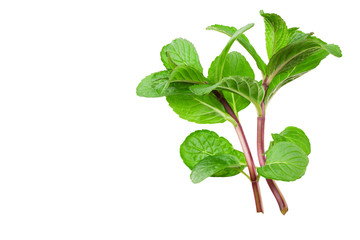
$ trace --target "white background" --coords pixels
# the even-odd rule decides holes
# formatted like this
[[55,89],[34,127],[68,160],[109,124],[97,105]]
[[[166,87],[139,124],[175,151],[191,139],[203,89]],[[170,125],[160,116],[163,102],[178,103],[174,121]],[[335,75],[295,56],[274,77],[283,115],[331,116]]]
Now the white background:
[[[359,96],[359,43],[358,9],[353,1],[186,1],[13,1],[0,2],[0,239],[114,239],[135,240],[151,239],[192,240],[247,239],[358,239],[359,193]],[[266,142],[270,142],[270,133],[280,132],[287,126],[292,125],[302,128],[312,141],[312,151],[307,172],[302,179],[291,183],[278,183],[289,205],[289,212],[282,216],[272,195],[262,179],[261,184],[265,214],[256,214],[250,183],[242,176],[223,179],[208,179],[197,185],[191,183],[188,170],[179,156],[179,146],[187,135],[195,130],[206,128],[217,132],[231,141],[236,148],[241,148],[231,124],[199,125],[179,119],[164,99],[146,99],[135,96],[135,88],[142,78],[151,73],[163,69],[159,54],[163,45],[178,37],[184,37],[195,44],[206,73],[211,62],[221,51],[228,39],[224,34],[204,30],[207,26],[215,23],[240,27],[252,21],[256,26],[247,32],[247,36],[263,58],[266,59],[263,19],[259,14],[260,9],[280,14],[291,28],[297,26],[305,32],[313,32],[323,40],[341,46],[343,58],[327,57],[317,69],[281,89],[269,104],[266,127]],[[255,158],[256,113],[251,105],[239,115]],[[243,53],[255,69],[254,61],[236,42],[233,49]]]

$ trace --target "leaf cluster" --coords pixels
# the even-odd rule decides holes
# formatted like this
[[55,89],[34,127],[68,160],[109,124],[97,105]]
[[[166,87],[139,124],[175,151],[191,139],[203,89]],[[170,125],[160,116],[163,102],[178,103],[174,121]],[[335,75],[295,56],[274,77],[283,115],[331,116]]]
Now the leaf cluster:
[[[336,45],[327,43],[314,36],[313,33],[304,33],[296,27],[288,28],[285,22],[278,14],[259,12],[264,19],[266,47],[268,59],[268,64],[261,58],[244,33],[255,25],[248,24],[238,29],[234,27],[215,24],[206,29],[224,33],[230,37],[222,52],[214,59],[209,68],[207,76],[204,76],[203,69],[197,52],[192,42],[179,37],[163,47],[160,54],[165,69],[151,74],[143,79],[138,86],[136,91],[138,96],[152,98],[165,97],[172,110],[182,119],[201,124],[213,124],[228,121],[237,127],[238,121],[238,113],[252,103],[260,118],[263,113],[262,105],[266,107],[270,100],[281,87],[303,75],[316,67],[330,54],[338,57],[342,56],[340,48]],[[208,130],[202,130],[191,133],[180,146],[180,155],[186,165],[192,170],[191,179],[195,184],[209,177],[227,177],[236,175],[242,172],[246,166],[245,158],[243,153],[233,148],[229,141]],[[273,139],[266,153],[267,160],[265,165],[257,169],[259,175],[269,179],[288,181],[293,181],[303,176],[309,161],[310,147],[309,139],[301,129],[294,127],[288,127],[280,133],[271,135]],[[250,55],[263,76],[262,80],[256,80],[254,72],[246,58],[239,52],[229,50],[234,42],[238,42]],[[230,111],[224,104],[224,100],[231,107]]]

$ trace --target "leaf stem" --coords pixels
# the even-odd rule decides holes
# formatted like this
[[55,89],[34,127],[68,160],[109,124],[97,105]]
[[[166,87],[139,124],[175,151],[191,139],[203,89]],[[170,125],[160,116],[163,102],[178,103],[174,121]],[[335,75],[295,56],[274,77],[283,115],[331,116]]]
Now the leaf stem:
[[240,141],[245,157],[249,171],[250,177],[250,181],[252,182],[252,186],[255,200],[256,208],[257,212],[264,212],[263,207],[261,194],[259,185],[257,177],[257,173],[255,165],[252,157],[251,152],[241,125],[235,113],[229,104],[226,100],[218,91],[214,90],[213,93],[218,99],[221,102],[225,109],[228,113],[235,121],[236,122],[235,129],[236,132]]
[[241,172],[241,173],[251,181],[251,179],[249,175],[247,173],[246,175],[246,171],[245,173],[242,169]]
[[[265,119],[265,105],[264,101],[262,101],[261,106],[261,111],[262,109],[261,115],[258,116],[257,121],[257,149],[258,159],[261,166],[264,166],[266,161],[265,150],[264,145],[264,141]],[[275,181],[271,179],[266,179],[267,183],[275,198],[279,206],[280,210],[283,215],[285,215],[288,210],[288,207],[285,199],[277,185]],[[265,94],[266,96],[267,89],[268,87],[265,82],[264,80],[264,84]]]

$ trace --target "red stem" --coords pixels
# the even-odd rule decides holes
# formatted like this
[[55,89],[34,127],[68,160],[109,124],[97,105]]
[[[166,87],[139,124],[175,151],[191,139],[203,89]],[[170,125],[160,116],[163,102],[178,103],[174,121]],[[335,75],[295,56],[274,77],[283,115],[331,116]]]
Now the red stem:
[[[265,151],[264,144],[265,119],[265,104],[263,101],[261,104],[262,115],[257,118],[257,147],[258,159],[261,166],[264,166],[266,161]],[[283,215],[285,215],[288,210],[288,207],[286,201],[277,185],[275,181],[271,179],[266,179],[267,183],[273,194],[279,206],[280,210]],[[265,85],[264,84],[265,91],[267,90],[267,86]]]
[[249,171],[250,179],[252,183],[252,186],[255,200],[256,208],[257,212],[264,212],[263,207],[261,194],[259,185],[257,177],[257,173],[250,149],[247,142],[246,138],[241,125],[238,118],[233,110],[226,100],[219,92],[215,90],[213,92],[218,99],[222,104],[231,117],[236,121],[237,125],[235,128],[235,130],[237,134],[244,153],[247,164]]
[[245,157],[249,171],[250,177],[250,179],[252,183],[253,190],[256,206],[257,212],[264,212],[263,209],[262,199],[259,184],[257,177],[257,173],[255,165],[244,133],[242,128],[239,122],[235,129],[236,132],[240,141]]

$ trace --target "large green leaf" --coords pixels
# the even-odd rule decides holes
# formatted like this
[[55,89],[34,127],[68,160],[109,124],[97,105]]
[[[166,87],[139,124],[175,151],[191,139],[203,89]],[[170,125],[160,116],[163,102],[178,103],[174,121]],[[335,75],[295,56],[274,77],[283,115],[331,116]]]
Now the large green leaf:
[[[246,49],[253,58],[255,61],[259,69],[265,74],[266,70],[266,65],[259,55],[258,54],[247,38],[244,34],[240,34],[237,38],[236,40]],[[207,30],[214,30],[225,34],[231,37],[238,30],[234,27],[231,27],[217,24],[207,27]]]
[[280,142],[291,142],[299,146],[308,156],[311,152],[311,147],[310,142],[304,131],[296,127],[290,126],[286,128],[279,134],[272,134],[273,141],[271,142],[270,147]]
[[306,168],[308,164],[308,158],[305,152],[298,146],[294,143],[290,142],[279,142],[272,146],[266,153],[267,160],[264,166],[257,168],[258,173],[265,178],[270,179],[285,181],[292,181],[296,180],[300,178],[305,174]]
[[193,122],[201,124],[208,124],[221,123],[227,120],[236,125],[233,118],[227,113],[223,106],[213,94],[204,96],[190,95],[177,95],[169,96],[166,98],[171,108],[178,114],[180,118]]
[[285,22],[279,15],[271,13],[265,13],[262,11],[260,11],[261,16],[264,18],[265,25],[266,47],[269,60],[275,53],[288,44],[289,38],[289,34],[288,29]]
[[233,76],[231,77],[227,77],[223,79],[219,82],[213,85],[205,84],[194,85],[189,88],[191,91],[198,95],[202,95],[207,94],[216,89],[230,92],[238,95],[252,102],[255,106],[258,112],[261,113],[261,109],[260,105],[263,99],[264,95],[264,89],[261,83],[253,79],[248,77]]
[[255,25],[253,24],[249,24],[245,26],[236,31],[232,36],[226,45],[216,61],[213,66],[212,72],[213,78],[209,79],[210,83],[215,83],[220,81],[223,77],[224,68],[226,59],[229,51],[234,42],[241,34],[249,29]]
[[[253,70],[248,62],[245,57],[238,52],[232,52],[227,55],[224,66],[223,73],[223,77],[238,76],[244,76],[249,77],[254,79],[255,75]],[[237,94],[227,91],[221,91],[224,97],[232,108],[236,114],[240,111],[244,109],[249,105],[249,101],[245,98]]]
[[[223,72],[222,77],[237,76],[247,76],[255,79],[255,75],[253,70],[250,65],[246,59],[241,53],[235,51],[228,54],[227,54],[224,65],[223,66]],[[211,65],[208,71],[208,82],[211,83],[216,83],[217,81],[216,79],[215,81],[216,75],[216,69],[219,63],[219,56],[215,58],[215,59],[211,64]]]
[[[250,65],[245,58],[245,57],[238,52],[232,52],[227,55],[224,66],[223,73],[223,77],[236,76],[246,76],[251,78],[255,78],[255,75]],[[223,92],[224,97],[233,109],[235,113],[237,113],[249,105],[249,101],[241,96],[227,91]],[[214,70],[218,63],[219,57],[217,57],[212,63],[209,69],[208,81],[213,83],[214,75],[215,71]]]
[[277,74],[271,81],[268,87],[267,93],[265,99],[265,103],[267,104],[274,94],[283,86],[301,76],[313,69],[317,67],[323,59],[325,59],[329,54],[326,50],[322,49],[308,57],[302,62],[300,64],[289,70],[280,74]]
[[294,69],[298,65],[305,61],[308,57],[319,52],[319,51],[323,49],[321,42],[314,39],[307,38],[301,41],[296,42],[286,46],[279,51],[271,58],[267,67],[267,71],[268,81],[269,82],[277,75]]
[[226,176],[232,176],[234,172],[236,174],[244,168],[244,166],[236,156],[227,154],[217,154],[206,157],[196,164],[192,170],[190,177],[193,183],[199,183],[207,178],[215,175],[220,173]]
[[267,83],[269,85],[265,99],[265,103],[267,104],[276,91],[286,84],[303,75],[318,66],[322,60],[326,58],[330,54],[331,54],[337,57],[341,57],[341,49],[336,45],[332,44],[328,44],[317,38],[309,35],[297,30],[292,36],[290,40],[290,44],[279,51],[270,61],[268,67],[268,72]]
[[164,46],[160,54],[162,62],[167,69],[170,70],[174,69],[177,66],[183,65],[190,66],[196,69],[202,73],[203,71],[197,52],[193,44],[189,41],[182,38],[178,38],[174,40],[169,44]]
[[219,154],[229,154],[236,157],[238,161],[242,166],[240,169],[236,168],[229,168],[225,169],[220,172],[212,175],[218,177],[232,176],[237,174],[246,167],[246,161],[243,153],[234,149],[231,143],[226,139],[222,137],[219,137],[219,135],[212,131],[206,130],[199,130],[190,134],[183,142],[180,147],[180,153],[181,157],[184,162],[191,170],[202,160],[207,157],[212,156]]

